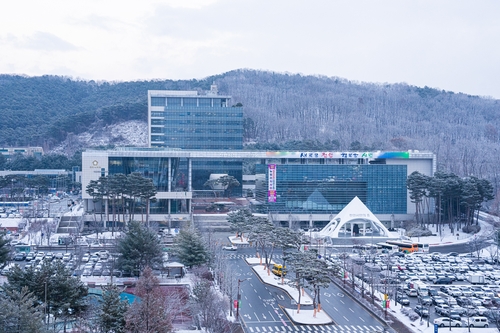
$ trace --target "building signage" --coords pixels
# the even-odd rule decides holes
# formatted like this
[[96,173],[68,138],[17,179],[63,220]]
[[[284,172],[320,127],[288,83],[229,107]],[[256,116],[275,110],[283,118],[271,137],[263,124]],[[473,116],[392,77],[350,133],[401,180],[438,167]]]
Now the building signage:
[[391,158],[400,158],[405,159],[409,158],[410,152],[382,152],[378,151],[376,152],[267,152],[266,155],[269,158],[301,158],[308,159],[312,158],[317,159],[321,158],[332,159],[356,159]]
[[268,167],[268,202],[276,202],[276,164],[269,164]]

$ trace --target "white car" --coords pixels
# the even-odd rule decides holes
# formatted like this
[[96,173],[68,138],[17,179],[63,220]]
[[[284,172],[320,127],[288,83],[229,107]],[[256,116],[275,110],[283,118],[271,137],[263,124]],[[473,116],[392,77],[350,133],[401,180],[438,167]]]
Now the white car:
[[439,317],[441,318],[437,318],[434,320],[434,324],[436,324],[440,327],[449,327],[451,322],[451,326],[454,327],[460,327],[462,326],[462,322],[460,321],[451,319],[447,317]]
[[82,257],[82,262],[88,262],[90,259],[90,255],[89,253],[85,253]]
[[96,253],[101,259],[108,259],[109,255],[109,252],[106,250],[101,250]]
[[236,251],[237,249],[237,247],[233,245],[229,245],[227,246],[223,246],[223,248],[221,249],[228,251]]
[[477,306],[476,308],[476,312],[479,316],[483,316],[487,313],[488,309],[486,307],[482,306]]

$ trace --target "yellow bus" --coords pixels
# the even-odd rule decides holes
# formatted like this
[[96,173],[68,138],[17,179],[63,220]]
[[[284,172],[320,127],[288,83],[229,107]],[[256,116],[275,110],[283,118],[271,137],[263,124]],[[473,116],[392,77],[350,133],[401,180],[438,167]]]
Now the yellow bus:
[[406,241],[397,241],[387,240],[386,243],[398,246],[400,252],[409,253],[417,252],[419,251],[419,247],[417,243],[414,243]]
[[284,267],[280,264],[274,264],[272,269],[272,273],[280,277],[286,275],[286,266]]

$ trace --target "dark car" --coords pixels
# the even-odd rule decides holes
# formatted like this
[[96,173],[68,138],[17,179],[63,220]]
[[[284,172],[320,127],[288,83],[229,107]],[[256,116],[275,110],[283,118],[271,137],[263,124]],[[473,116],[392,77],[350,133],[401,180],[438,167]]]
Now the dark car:
[[422,317],[427,317],[429,316],[429,312],[427,307],[426,306],[418,305],[415,308],[415,312],[421,316]]
[[26,256],[26,253],[24,252],[18,252],[20,253],[16,253],[13,259],[16,261],[21,261],[25,260]]
[[396,301],[400,304],[404,305],[408,305],[410,304],[410,300],[409,299],[406,295],[398,293],[398,295],[396,297]]
[[418,298],[418,302],[423,305],[431,305],[432,303],[432,301],[431,297],[427,296],[422,296]]
[[442,286],[438,289],[442,292],[448,294],[449,290],[448,292],[448,287],[444,286]]
[[447,277],[443,277],[439,278],[433,281],[434,284],[452,284],[453,280],[451,278]]
[[428,291],[428,295],[432,297],[434,296],[438,296],[439,294],[438,295],[438,290],[431,288],[429,288]]

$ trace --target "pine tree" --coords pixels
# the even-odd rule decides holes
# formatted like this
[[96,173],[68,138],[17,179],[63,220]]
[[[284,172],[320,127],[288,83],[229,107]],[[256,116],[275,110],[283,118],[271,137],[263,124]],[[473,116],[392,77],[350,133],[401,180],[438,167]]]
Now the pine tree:
[[85,297],[88,293],[88,289],[79,278],[71,276],[71,274],[62,262],[44,262],[40,270],[36,272],[33,267],[27,270],[23,270],[16,266],[8,275],[8,281],[4,286],[4,290],[21,292],[25,288],[36,297],[39,303],[46,303],[47,308],[54,317],[60,317],[65,318],[78,315],[84,311],[87,307]]
[[116,285],[109,285],[104,287],[103,288],[102,300],[101,302],[100,311],[97,317],[97,323],[101,332],[106,333],[120,333],[125,332],[125,314],[128,308],[128,302],[120,299],[120,291]]
[[7,290],[6,293],[0,296],[0,333],[14,332],[25,333],[41,333],[46,332],[45,325],[43,325],[44,311],[40,304],[32,293],[29,293],[28,288],[24,286],[21,291],[11,290]]
[[182,229],[177,236],[175,240],[176,245],[174,251],[180,260],[185,266],[190,267],[201,265],[207,262],[209,258],[208,253],[203,240],[201,236],[194,230],[188,229]]
[[129,229],[124,238],[118,243],[118,250],[121,255],[118,261],[118,265],[123,271],[133,273],[131,274],[136,275],[147,267],[152,267],[157,264],[162,264],[163,258],[163,254],[159,239],[154,231],[147,228],[139,222],[133,221],[129,223]]
[[0,266],[4,266],[3,265],[8,259],[10,250],[8,245],[8,241],[3,233],[0,233]]

